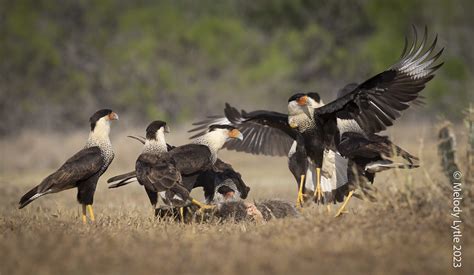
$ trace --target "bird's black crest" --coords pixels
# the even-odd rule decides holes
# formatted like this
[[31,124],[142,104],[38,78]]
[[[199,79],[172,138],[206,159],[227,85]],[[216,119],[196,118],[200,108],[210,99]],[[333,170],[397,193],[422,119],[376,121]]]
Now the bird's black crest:
[[166,126],[166,122],[158,120],[156,121],[151,122],[146,129],[146,139],[156,139],[156,132],[161,128]]
[[97,111],[90,117],[91,132],[92,131],[93,131],[95,127],[96,123],[99,119],[112,113],[113,111],[109,109],[102,109]]
[[319,103],[321,99],[320,95],[318,93],[314,92],[311,92],[307,94],[307,96],[315,100],[315,101]]
[[217,129],[226,129],[230,131],[236,129],[236,127],[229,125],[225,125],[213,124],[215,125],[210,125],[209,128],[209,132],[213,131]]
[[305,94],[303,93],[297,93],[293,95],[289,98],[288,102],[290,102],[298,99],[299,98],[303,96],[305,96]]

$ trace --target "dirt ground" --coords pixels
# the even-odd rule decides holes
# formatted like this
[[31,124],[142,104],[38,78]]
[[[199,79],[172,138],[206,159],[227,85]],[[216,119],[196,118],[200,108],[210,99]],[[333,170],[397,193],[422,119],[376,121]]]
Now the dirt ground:
[[[452,268],[453,247],[450,187],[450,182],[440,171],[434,140],[426,137],[435,135],[432,128],[425,131],[415,130],[405,135],[399,132],[390,133],[395,142],[421,158],[422,167],[414,170],[384,172],[377,176],[375,185],[380,192],[379,201],[375,203],[353,200],[349,206],[350,212],[340,218],[333,218],[337,205],[330,216],[323,207],[314,206],[303,209],[299,218],[291,218],[261,223],[239,223],[185,224],[169,221],[159,221],[154,218],[144,191],[136,184],[109,191],[105,182],[107,178],[121,172],[127,172],[132,166],[141,146],[126,139],[125,135],[139,132],[116,133],[112,136],[117,158],[99,182],[94,205],[97,220],[94,224],[82,225],[79,216],[80,207],[75,200],[76,192],[72,190],[43,197],[22,210],[17,210],[17,203],[22,194],[38,183],[69,156],[82,146],[86,135],[82,133],[64,137],[60,135],[25,134],[15,139],[1,140],[2,160],[0,180],[0,274],[273,274],[474,274],[474,261],[472,205],[463,206],[462,269]],[[223,151],[221,157],[235,166],[251,189],[249,200],[279,198],[292,201],[296,199],[296,185],[286,166],[286,159],[255,156]],[[61,142],[61,148],[52,149],[57,142]],[[185,140],[176,138],[176,145]],[[201,192],[197,190],[193,193],[199,197]]]

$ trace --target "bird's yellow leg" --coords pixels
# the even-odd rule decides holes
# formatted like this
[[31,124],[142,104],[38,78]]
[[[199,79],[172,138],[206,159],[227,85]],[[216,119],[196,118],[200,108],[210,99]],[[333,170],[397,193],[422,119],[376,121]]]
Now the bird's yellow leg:
[[204,204],[194,199],[191,199],[191,202],[199,207],[201,208],[199,209],[212,209],[215,207],[211,205]]
[[179,210],[181,222],[184,222],[184,207],[180,207]]
[[89,211],[91,221],[93,221],[94,223],[95,219],[94,213],[93,210],[92,205],[87,205],[87,207]]
[[305,175],[301,175],[300,180],[299,189],[297,199],[297,204],[296,202],[297,207],[303,207],[304,200],[303,193],[303,185],[305,177]]
[[320,175],[320,168],[316,168],[316,174],[317,184],[315,190],[314,197],[317,198],[317,199],[318,204],[321,200],[322,193],[321,192]]
[[82,207],[82,220],[83,224],[86,224],[87,223],[86,210],[86,205],[83,204]]
[[350,199],[353,194],[354,191],[350,191],[348,195],[344,201],[342,205],[339,209],[335,216],[336,217],[340,216],[343,212],[343,211]]

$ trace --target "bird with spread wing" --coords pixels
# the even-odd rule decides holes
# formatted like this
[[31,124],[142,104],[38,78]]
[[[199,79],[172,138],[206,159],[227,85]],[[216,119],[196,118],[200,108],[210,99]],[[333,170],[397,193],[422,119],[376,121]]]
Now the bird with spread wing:
[[[291,126],[306,135],[308,139],[319,145],[319,156],[326,147],[336,150],[342,155],[355,163],[357,171],[372,183],[374,172],[394,167],[402,167],[411,168],[418,166],[414,163],[417,159],[384,137],[375,134],[393,125],[394,120],[400,117],[403,111],[419,101],[419,94],[433,77],[436,70],[440,68],[443,63],[435,64],[436,60],[442,55],[443,49],[436,51],[437,36],[429,46],[427,46],[428,32],[426,27],[422,41],[418,45],[416,29],[414,27],[414,40],[409,50],[407,40],[400,60],[383,72],[365,81],[361,84],[349,86],[339,98],[323,106],[318,106],[310,96],[305,94],[297,94],[290,98],[289,109],[289,122]],[[355,190],[351,190],[337,215],[341,213]],[[389,160],[395,157],[400,157],[405,161],[401,163]]]
[[[329,150],[346,159],[348,168],[345,179],[349,181],[360,181],[359,175],[351,174],[354,170],[372,182],[371,174],[381,170],[397,167],[417,168],[416,158],[394,144],[387,138],[375,134],[386,129],[408,108],[420,100],[419,94],[434,76],[435,71],[441,67],[443,63],[435,64],[436,60],[442,55],[443,49],[436,51],[437,36],[428,47],[428,36],[426,27],[422,41],[418,44],[416,31],[414,27],[414,40],[409,49],[407,40],[400,60],[383,72],[359,84],[350,84],[345,87],[340,97],[324,106],[318,94],[312,93],[306,94],[298,93],[289,98],[288,105],[288,115],[271,111],[239,112],[226,103],[225,117],[214,116],[205,121],[195,124],[200,126],[191,131],[197,131],[212,123],[218,122],[233,125],[243,132],[246,138],[242,143],[230,143],[226,145],[227,149],[265,155],[282,156],[288,153],[293,142],[300,145],[300,151],[305,153],[315,167],[316,180],[315,197],[318,202],[323,194],[320,175],[325,153]],[[341,213],[355,190],[350,190],[337,215]],[[400,157],[404,160],[401,164],[390,159],[396,157]],[[302,200],[303,192],[300,187],[298,201]],[[297,143],[298,133],[303,137]]]

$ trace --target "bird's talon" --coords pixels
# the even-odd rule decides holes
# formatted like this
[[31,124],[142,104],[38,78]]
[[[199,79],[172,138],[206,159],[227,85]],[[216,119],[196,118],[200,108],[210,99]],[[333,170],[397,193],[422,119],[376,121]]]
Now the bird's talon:
[[301,208],[303,207],[304,201],[303,187],[305,175],[301,175],[300,180],[300,182],[298,192],[296,207]]

